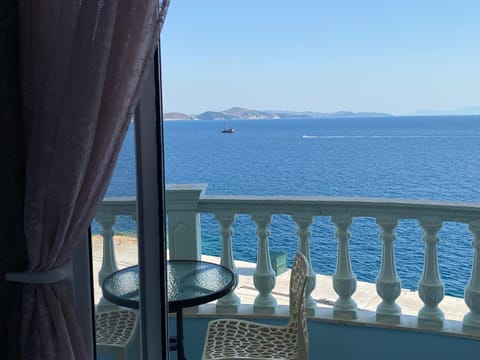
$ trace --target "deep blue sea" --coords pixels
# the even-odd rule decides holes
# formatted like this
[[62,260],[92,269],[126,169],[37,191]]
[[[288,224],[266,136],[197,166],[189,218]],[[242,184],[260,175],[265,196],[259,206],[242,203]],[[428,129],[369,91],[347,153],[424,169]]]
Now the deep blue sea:
[[[236,131],[233,135],[220,133],[224,121],[171,121],[164,124],[166,176],[167,183],[208,183],[207,194],[254,195],[305,195],[360,196],[480,202],[480,116],[450,116],[424,117],[353,118],[331,118],[300,120],[239,120],[231,122]],[[440,240],[438,249],[440,270],[447,294],[461,296],[470,276],[472,256],[471,237],[466,225],[445,223],[439,234]],[[355,219],[351,228],[350,251],[353,270],[359,280],[374,282],[379,272],[382,245],[378,237],[379,231],[373,218]],[[397,270],[404,288],[416,289],[423,269],[423,234],[417,221],[401,221],[396,233],[395,249]],[[312,235],[310,247],[314,270],[318,273],[330,275],[335,271],[336,249],[335,229],[328,218],[317,218],[311,228]],[[135,196],[133,126],[127,134],[107,196]],[[249,216],[241,214],[233,226],[234,230],[233,245],[235,258],[251,261],[255,260],[256,239],[255,228]],[[294,222],[287,216],[275,215],[271,225],[270,250],[287,252],[291,262],[297,246]],[[202,252],[214,255],[220,255],[219,228],[212,215],[202,215]],[[117,232],[134,232],[133,224],[125,217],[116,227]]]

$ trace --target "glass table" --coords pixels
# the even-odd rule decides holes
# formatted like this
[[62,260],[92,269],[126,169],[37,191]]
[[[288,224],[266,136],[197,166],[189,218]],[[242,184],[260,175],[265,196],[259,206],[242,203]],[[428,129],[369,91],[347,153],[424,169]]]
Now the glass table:
[[[178,359],[184,359],[183,332],[183,308],[207,303],[222,297],[229,293],[235,287],[235,280],[233,272],[224,266],[207,262],[190,260],[168,260],[167,265],[168,299],[169,313],[176,313],[177,333],[176,340],[170,350],[176,350]],[[139,276],[139,266],[135,265],[115,272],[106,277],[102,285],[103,298],[113,303],[121,306],[135,309],[139,308],[140,285]]]

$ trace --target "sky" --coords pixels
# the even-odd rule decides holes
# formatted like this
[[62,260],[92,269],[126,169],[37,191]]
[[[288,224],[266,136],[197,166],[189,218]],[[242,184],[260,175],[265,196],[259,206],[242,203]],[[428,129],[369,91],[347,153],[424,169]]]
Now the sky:
[[220,111],[236,106],[260,110],[279,110],[333,112],[341,110],[358,112],[363,111],[384,112],[399,115],[411,113],[421,109],[449,110],[469,106],[480,106],[480,0],[253,0],[171,0],[165,24],[161,36],[163,97],[164,111],[197,114],[209,110]]

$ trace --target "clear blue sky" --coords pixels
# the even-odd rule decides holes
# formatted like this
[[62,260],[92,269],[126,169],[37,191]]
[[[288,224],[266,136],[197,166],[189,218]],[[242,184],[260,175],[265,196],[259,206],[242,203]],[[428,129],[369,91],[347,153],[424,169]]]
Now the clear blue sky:
[[386,112],[396,114],[408,114],[418,109],[429,108],[444,110],[480,104],[480,0],[474,0],[272,0],[172,0],[162,34],[162,53],[164,110],[198,114],[207,110],[223,110],[233,106],[264,110],[286,110],[331,112],[341,110]]

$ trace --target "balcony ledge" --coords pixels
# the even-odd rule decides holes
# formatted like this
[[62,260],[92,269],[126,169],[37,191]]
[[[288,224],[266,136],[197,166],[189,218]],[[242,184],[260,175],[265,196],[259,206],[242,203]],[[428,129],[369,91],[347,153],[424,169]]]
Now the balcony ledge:
[[[349,319],[339,319],[333,317],[332,307],[321,307],[316,310],[315,316],[308,316],[308,322],[318,322],[347,325],[353,326],[378,328],[395,331],[405,331],[462,337],[480,340],[480,331],[464,329],[461,321],[453,320],[445,320],[443,329],[425,328],[417,326],[417,316],[411,315],[402,315],[399,324],[395,324],[383,323],[376,320],[376,314],[374,311],[362,310],[357,311],[357,318],[353,320]],[[205,318],[209,319],[218,318],[240,318],[257,321],[277,319],[288,321],[289,315],[289,310],[287,305],[279,305],[275,314],[260,314],[253,312],[253,304],[242,304],[238,313],[231,314],[227,313],[217,314],[214,303],[199,306],[198,310],[191,311],[185,310],[184,318],[200,319]]]

